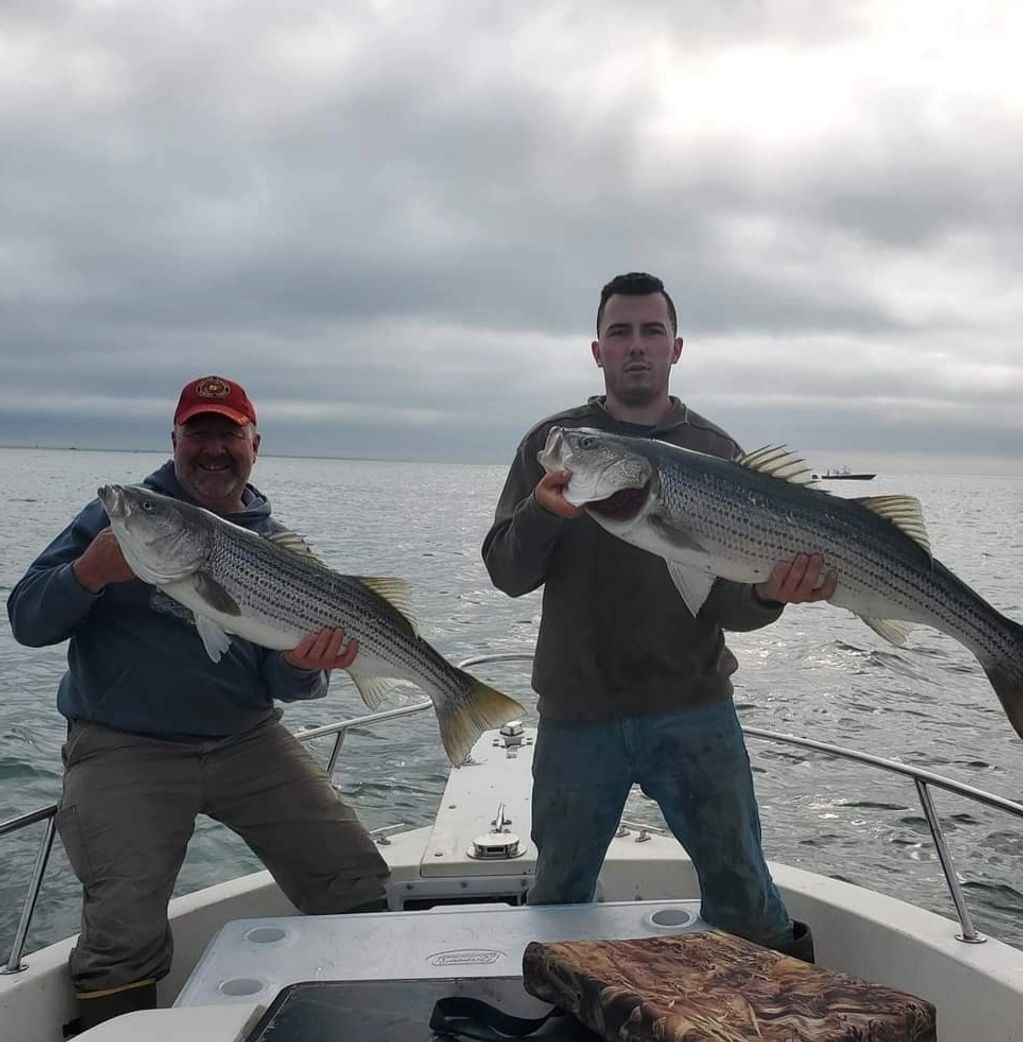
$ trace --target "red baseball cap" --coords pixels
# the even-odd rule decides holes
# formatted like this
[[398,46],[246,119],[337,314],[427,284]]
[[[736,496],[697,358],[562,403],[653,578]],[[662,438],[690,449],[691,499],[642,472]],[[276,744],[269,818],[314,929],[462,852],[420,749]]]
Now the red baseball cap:
[[244,389],[237,382],[218,376],[207,376],[189,382],[182,390],[174,416],[175,425],[183,424],[193,417],[203,413],[216,413],[227,417],[240,426],[257,423],[255,409]]

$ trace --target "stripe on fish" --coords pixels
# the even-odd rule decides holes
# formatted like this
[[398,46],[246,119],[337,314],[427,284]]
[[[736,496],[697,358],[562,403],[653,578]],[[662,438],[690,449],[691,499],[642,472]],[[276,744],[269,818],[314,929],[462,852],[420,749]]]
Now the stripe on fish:
[[884,639],[900,645],[911,625],[921,623],[945,633],[967,647],[980,662],[1017,734],[1023,737],[1023,626],[1003,615],[933,556],[919,502],[910,496],[884,495],[847,500],[814,487],[807,465],[784,447],[766,447],[731,461],[651,439],[631,437],[594,429],[552,428],[538,458],[547,471],[567,469],[573,473],[564,493],[567,501],[580,506],[611,534],[664,558],[676,587],[695,616],[717,577],[747,584],[766,580],[777,562],[812,553],[820,554],[825,568],[838,574],[838,585],[829,602],[852,611]]
[[102,487],[98,493],[127,562],[136,575],[191,610],[208,655],[216,662],[230,649],[230,633],[269,649],[291,650],[307,635],[327,627],[343,629],[347,638],[358,640],[359,652],[348,671],[367,706],[375,710],[395,688],[409,682],[421,688],[433,702],[445,751],[455,767],[463,762],[480,733],[523,715],[522,705],[450,663],[420,635],[410,609],[409,587],[402,579],[352,576],[338,573],[317,558],[299,535],[286,532],[263,536],[232,523],[204,509],[135,485]]

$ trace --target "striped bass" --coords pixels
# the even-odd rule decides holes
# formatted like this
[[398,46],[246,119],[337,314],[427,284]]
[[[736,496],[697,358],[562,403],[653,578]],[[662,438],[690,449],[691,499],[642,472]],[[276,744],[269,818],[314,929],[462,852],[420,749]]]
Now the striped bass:
[[815,488],[804,462],[784,448],[767,447],[729,461],[655,440],[617,435],[602,430],[552,428],[538,459],[545,469],[571,471],[563,496],[615,536],[664,558],[673,580],[691,613],[698,613],[716,577],[743,583],[766,581],[775,565],[801,554],[820,554],[824,570],[836,573],[839,581],[830,602],[851,611],[887,641],[902,645],[912,623],[926,624],[952,637],[977,656],[1016,732],[1023,738],[1023,627],[996,610],[932,555],[919,501],[909,496],[885,495],[846,500]]
[[299,534],[285,532],[264,536],[234,524],[205,509],[154,492],[145,487],[111,485],[97,490],[129,568],[139,577],[190,609],[208,655],[216,663],[230,645],[229,633],[269,649],[291,650],[307,635],[326,627],[343,629],[347,639],[358,640],[358,655],[348,671],[367,706],[375,710],[393,689],[408,681],[421,688],[433,702],[445,751],[455,767],[462,763],[482,731],[508,722],[524,713],[523,706],[451,664],[418,634],[410,609],[408,584],[401,579],[344,576],[320,562]]

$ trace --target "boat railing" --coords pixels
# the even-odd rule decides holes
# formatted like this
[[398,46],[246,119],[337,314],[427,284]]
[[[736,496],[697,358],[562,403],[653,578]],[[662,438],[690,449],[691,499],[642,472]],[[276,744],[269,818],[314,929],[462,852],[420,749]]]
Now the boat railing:
[[[829,743],[752,727],[743,727],[744,734],[749,737],[815,751],[908,778],[912,781],[929,828],[961,929],[956,938],[965,943],[982,943],[986,938],[976,930],[930,790],[938,788],[1023,819],[1023,805],[1000,796],[927,770]],[[58,804],[52,804],[0,822],[0,838],[45,821],[44,833],[38,849],[12,948],[0,975],[16,973],[27,968],[21,956],[38,900],[55,837]],[[432,707],[428,699],[408,705],[295,731],[295,737],[302,742],[333,735],[335,739],[325,767],[329,775],[333,776],[346,734],[353,728],[370,726],[419,713]],[[532,653],[516,652],[476,656],[458,663],[464,669],[487,664],[531,661]],[[392,824],[370,831],[382,843],[388,843],[387,835],[403,826]],[[622,827],[640,829],[644,838],[663,829],[622,821]]]
[[822,752],[833,757],[869,766],[909,778],[913,781],[962,931],[956,934],[956,939],[971,944],[982,943],[987,939],[975,929],[955,863],[930,792],[931,787],[939,788],[1023,819],[1023,805],[986,791],[945,777],[930,771],[840,746],[805,738],[747,726],[742,729],[746,736]]

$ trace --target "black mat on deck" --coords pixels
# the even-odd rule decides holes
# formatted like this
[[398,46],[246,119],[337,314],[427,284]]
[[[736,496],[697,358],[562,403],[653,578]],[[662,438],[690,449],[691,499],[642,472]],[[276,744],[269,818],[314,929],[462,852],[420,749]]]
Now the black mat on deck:
[[[246,1037],[244,1042],[429,1042],[445,1037],[436,1035],[428,1026],[431,1014],[438,999],[454,995],[471,996],[499,1007],[494,978],[347,982],[322,981],[297,983],[284,987]],[[550,1020],[536,1033],[528,1037],[545,1042],[590,1042],[599,1038],[572,1018],[562,1017]],[[479,1034],[499,1042],[507,1042],[507,1036],[482,1029]],[[522,1008],[505,1011],[517,1015],[526,1015]]]

